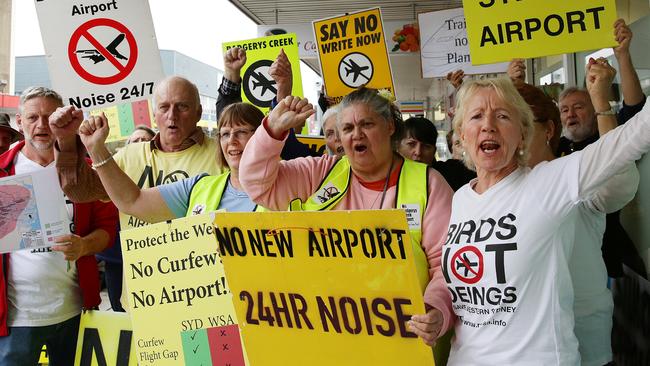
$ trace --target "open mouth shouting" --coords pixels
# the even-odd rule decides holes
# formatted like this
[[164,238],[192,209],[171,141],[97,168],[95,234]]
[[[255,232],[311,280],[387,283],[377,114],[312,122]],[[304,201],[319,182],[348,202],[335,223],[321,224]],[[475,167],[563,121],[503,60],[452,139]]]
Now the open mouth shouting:
[[363,144],[354,144],[353,147],[354,151],[358,153],[363,153],[367,151],[368,149],[367,145]]
[[499,143],[494,140],[484,140],[479,146],[480,150],[484,153],[488,155],[492,155],[498,151],[498,150],[501,146]]

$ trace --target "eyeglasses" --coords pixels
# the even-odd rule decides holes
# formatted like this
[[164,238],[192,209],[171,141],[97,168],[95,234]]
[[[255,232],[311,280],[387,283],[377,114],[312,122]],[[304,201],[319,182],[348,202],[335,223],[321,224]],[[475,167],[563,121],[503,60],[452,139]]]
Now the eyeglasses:
[[234,130],[230,131],[228,130],[220,132],[219,135],[220,140],[225,142],[229,140],[232,135],[236,140],[243,140],[255,131],[254,129],[237,129],[239,130]]

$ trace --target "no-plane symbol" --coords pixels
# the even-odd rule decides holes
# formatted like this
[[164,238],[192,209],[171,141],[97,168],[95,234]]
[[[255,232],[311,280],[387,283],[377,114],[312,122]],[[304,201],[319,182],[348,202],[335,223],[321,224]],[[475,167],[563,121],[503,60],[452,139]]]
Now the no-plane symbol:
[[342,82],[347,86],[351,88],[357,88],[369,82],[372,78],[374,71],[372,61],[364,54],[357,52],[353,52],[342,58],[339,64],[339,76]]
[[[117,48],[122,42],[126,37],[124,33],[120,33],[110,44],[105,47],[106,50],[117,59],[128,60],[128,58],[121,54],[117,49]],[[77,50],[74,52],[77,54],[82,54],[81,58],[87,58],[92,60],[96,64],[107,59],[96,49],[94,47],[93,49]]]
[[259,60],[250,65],[245,72],[243,78],[243,91],[249,101],[259,107],[270,107],[273,99],[277,93],[276,82],[270,77],[269,70],[272,64],[272,60]]

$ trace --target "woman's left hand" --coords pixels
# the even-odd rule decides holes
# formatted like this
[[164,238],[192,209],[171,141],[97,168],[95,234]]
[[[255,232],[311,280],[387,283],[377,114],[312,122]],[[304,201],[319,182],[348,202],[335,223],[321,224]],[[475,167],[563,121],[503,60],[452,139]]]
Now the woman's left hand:
[[288,96],[281,100],[268,116],[268,126],[271,136],[279,140],[283,134],[293,128],[302,126],[307,118],[314,113],[314,109],[307,99],[292,96]]
[[413,315],[407,324],[410,331],[411,331],[417,335],[429,346],[433,346],[441,330],[444,320],[441,312],[434,308],[423,315]]

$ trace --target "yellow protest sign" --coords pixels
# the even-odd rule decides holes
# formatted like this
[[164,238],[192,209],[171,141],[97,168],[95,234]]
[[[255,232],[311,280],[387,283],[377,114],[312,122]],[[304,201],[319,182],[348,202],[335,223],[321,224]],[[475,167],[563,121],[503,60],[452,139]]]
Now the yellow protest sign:
[[279,212],[255,213],[217,213],[215,223],[217,227],[216,236],[226,271],[250,364],[271,366],[278,365],[433,365],[432,350],[407,329],[406,323],[413,314],[423,314],[425,310],[417,275],[404,210],[382,210],[376,211]]
[[328,152],[326,150],[326,145],[324,137],[320,136],[297,135],[297,139],[303,144],[308,145],[309,149],[313,154],[324,155]]
[[105,365],[128,366],[133,366],[137,365],[135,353],[135,348],[133,347],[131,322],[128,314],[105,311],[86,311],[81,316],[74,366],[98,366]]
[[478,65],[511,60],[515,58],[529,58],[588,50],[614,46],[613,25],[616,19],[616,6],[614,0],[514,0],[462,0],[465,15],[472,65]]
[[318,46],[319,60],[327,95],[333,98],[338,103],[344,96],[363,85],[378,89],[387,89],[395,96],[391,68],[384,35],[380,8],[375,8],[369,10],[313,21],[314,32]]
[[124,268],[137,357],[138,364],[157,365],[210,365],[225,360],[233,366],[242,366],[246,364],[245,353],[242,346],[233,305],[214,237],[213,218],[209,215],[198,215],[124,231],[121,234]]
[[292,68],[293,82],[291,95],[298,96],[303,96],[298,47],[298,42],[294,33],[223,43],[222,50],[224,54],[229,48],[240,47],[246,50],[247,61],[242,70],[242,100],[253,104],[265,112],[269,111],[273,98],[277,95],[276,82],[269,74],[269,69],[282,49],[285,52]]

